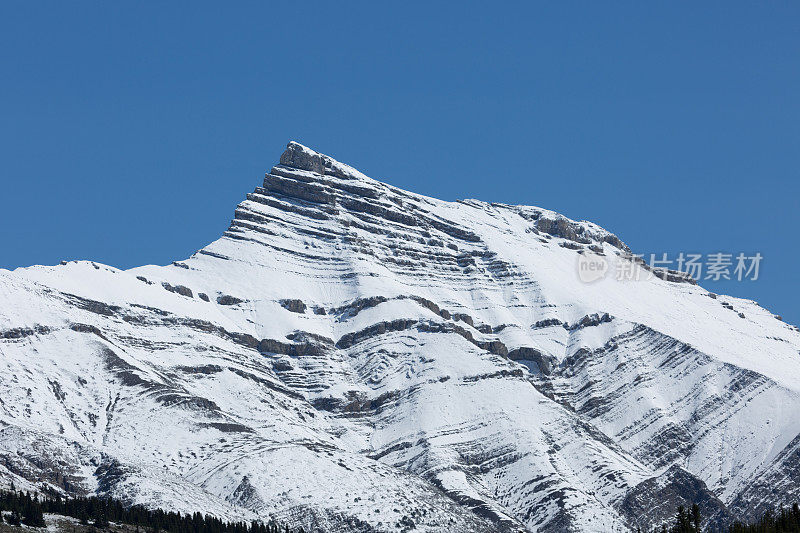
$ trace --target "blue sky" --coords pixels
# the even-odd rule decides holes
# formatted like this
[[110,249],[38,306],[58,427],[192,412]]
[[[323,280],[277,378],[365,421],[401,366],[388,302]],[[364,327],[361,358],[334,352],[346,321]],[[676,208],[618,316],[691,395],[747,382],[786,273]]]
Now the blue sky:
[[797,282],[800,175],[800,4],[793,2],[572,2],[487,4],[313,2],[291,3],[121,2],[7,2],[0,5],[0,189],[0,268],[56,263],[64,259],[91,259],[123,268],[184,258],[223,233],[238,202],[256,186],[290,139],[298,140],[397,186],[444,199],[468,198],[537,205],[597,223],[615,232],[637,252],[761,253],[764,257],[759,281],[704,283],[711,290],[752,298],[794,323],[800,323],[800,301]]

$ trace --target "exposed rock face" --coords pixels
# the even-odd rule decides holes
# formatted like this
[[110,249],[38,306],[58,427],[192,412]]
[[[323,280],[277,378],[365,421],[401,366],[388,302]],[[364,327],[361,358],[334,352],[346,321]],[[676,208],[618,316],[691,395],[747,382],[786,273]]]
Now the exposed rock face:
[[567,324],[563,324],[564,328],[570,330],[575,330],[588,327],[600,326],[598,325],[611,322],[614,319],[607,313],[593,313],[593,314],[585,316],[575,323],[571,325]]
[[474,201],[446,202],[416,195],[370,179],[351,167],[292,142],[277,164],[239,206],[224,236],[184,261],[123,271],[86,261],[0,273],[0,479],[24,488],[117,496],[125,502],[212,513],[231,519],[274,518],[322,532],[415,530],[423,532],[618,531],[654,528],[673,515],[675,505],[699,500],[704,513],[721,525],[732,515],[750,518],[763,511],[765,502],[788,503],[799,499],[800,333],[751,301],[713,295],[673,271],[657,271],[648,280],[622,282],[609,277],[587,285],[576,275],[579,258],[590,250],[616,268],[640,264],[620,239],[591,222],[571,220],[545,209]]
[[191,298],[193,297],[193,291],[187,287],[181,285],[173,286],[167,282],[163,282],[162,285],[166,290]]
[[325,171],[325,166],[323,160],[322,155],[307,149],[301,145],[295,142],[290,142],[280,158],[280,164],[286,166],[315,173],[322,175]]
[[301,314],[305,313],[307,307],[303,301],[298,299],[281,299],[280,302],[281,306],[288,310],[292,312]]
[[700,509],[700,515],[706,519],[706,524],[718,529],[722,529],[735,519],[729,512],[725,505],[706,487],[704,483],[678,466],[673,466],[659,476],[643,481],[629,493],[619,506],[620,512],[626,516],[632,529],[636,528],[647,530],[649,524],[658,523],[666,510],[674,510],[681,506],[688,510],[696,503]]
[[[540,231],[549,235],[566,239],[573,242],[563,242],[560,246],[575,250],[582,248],[573,243],[588,244],[599,241],[608,243],[615,247],[625,251],[629,251],[628,247],[614,235],[606,234],[599,235],[593,232],[585,225],[574,222],[561,216],[558,216],[553,219],[544,217],[536,219],[536,228]],[[602,248],[595,245],[593,251],[602,253]]]
[[418,321],[414,320],[399,319],[389,322],[381,322],[370,326],[359,331],[348,333],[342,336],[336,344],[336,347],[341,349],[350,347],[364,340],[385,334],[387,332],[401,331],[406,330],[415,325]]
[[539,370],[545,374],[551,374],[553,365],[557,363],[557,360],[553,357],[549,357],[537,349],[528,347],[519,347],[508,352],[509,359],[516,361],[530,361],[536,363]]
[[781,450],[779,455],[758,479],[743,489],[732,502],[729,506],[731,514],[753,522],[757,520],[767,511],[773,509],[773,501],[787,501],[786,494],[797,495],[797,486],[800,486],[800,434]]
[[696,284],[697,282],[689,274],[682,272],[669,269],[659,268],[653,268],[652,271],[658,277],[666,281],[676,282],[680,283],[681,282]]
[[219,305],[223,305],[227,306],[232,305],[236,305],[243,302],[243,300],[229,295],[222,295],[217,298],[217,302]]

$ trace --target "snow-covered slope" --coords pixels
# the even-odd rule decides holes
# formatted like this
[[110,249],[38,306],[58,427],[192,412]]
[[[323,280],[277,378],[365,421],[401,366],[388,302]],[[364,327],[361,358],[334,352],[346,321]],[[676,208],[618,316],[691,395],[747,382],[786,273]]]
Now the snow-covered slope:
[[185,261],[124,271],[86,261],[0,272],[0,478],[24,486],[115,495],[129,502],[238,518],[271,517],[328,531],[579,531],[621,531],[660,524],[680,503],[699,501],[706,517],[752,516],[766,505],[800,499],[800,333],[753,302],[711,294],[676,272],[619,281],[614,275],[586,284],[576,275],[579,258],[599,254],[613,270],[636,262],[620,239],[590,222],[577,222],[540,208],[468,201],[444,202],[397,189],[292,142],[262,184],[241,203],[226,234]]

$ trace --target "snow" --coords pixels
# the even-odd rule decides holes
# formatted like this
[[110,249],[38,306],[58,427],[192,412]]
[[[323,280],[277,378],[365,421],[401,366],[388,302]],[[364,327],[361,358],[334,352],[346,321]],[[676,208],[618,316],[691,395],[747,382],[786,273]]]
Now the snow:
[[[378,530],[392,530],[408,514],[422,531],[492,531],[499,527],[553,530],[566,523],[581,531],[623,531],[631,524],[618,505],[635,486],[677,464],[699,478],[727,504],[780,459],[780,453],[800,432],[800,333],[753,302],[724,296],[712,299],[702,287],[644,276],[640,281],[619,281],[613,276],[588,284],[577,273],[578,250],[561,247],[567,240],[535,232],[535,218],[565,218],[541,208],[467,201],[446,202],[394,189],[324,155],[330,175],[281,167],[281,176],[318,185],[336,200],[322,205],[261,188],[238,206],[236,219],[224,236],[176,266],[145,266],[126,271],[87,261],[0,271],[0,424],[0,455],[23,457],[57,455],[78,484],[90,491],[100,490],[103,468],[120,464],[125,474],[107,490],[132,502],[236,517],[273,517],[342,532],[350,518],[359,518]],[[409,325],[375,333],[344,349],[322,343],[318,353],[295,356],[260,352],[245,337],[292,343],[286,336],[301,330],[333,341],[402,319]],[[552,375],[532,374],[526,365],[480,347],[490,341],[536,349],[559,365]],[[566,220],[602,249],[612,274],[628,253],[603,241],[612,235],[593,223]],[[349,314],[332,314],[333,310],[371,296],[386,300]],[[284,309],[281,299],[299,299],[309,307],[303,314]],[[589,315],[611,316],[597,325],[571,327]],[[475,514],[463,499],[484,505],[490,518]],[[163,283],[190,288],[192,297],[165,290]],[[241,299],[235,306],[216,303],[220,295]],[[30,330],[23,335],[2,335],[16,327]],[[0,477],[23,478],[0,466]],[[467,314],[473,325],[453,317]],[[551,318],[557,325],[536,327]],[[435,312],[424,301],[448,312]]]

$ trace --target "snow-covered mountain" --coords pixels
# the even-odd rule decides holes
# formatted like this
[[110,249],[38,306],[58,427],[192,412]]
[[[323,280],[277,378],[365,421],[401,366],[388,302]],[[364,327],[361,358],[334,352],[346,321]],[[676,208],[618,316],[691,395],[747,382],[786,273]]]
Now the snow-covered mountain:
[[[800,332],[751,301],[711,294],[680,273],[646,270],[616,236],[589,222],[577,222],[545,209],[468,201],[446,202],[400,190],[292,142],[262,184],[240,204],[226,234],[185,261],[124,271],[84,260],[0,272],[0,480],[23,487],[112,495],[129,502],[236,518],[272,517],[324,531],[571,531],[622,531],[659,524],[681,504],[696,501],[712,520],[756,516],[766,505],[800,500]],[[577,275],[580,258],[601,257],[610,270],[634,265],[647,273],[638,280],[608,276],[588,284]]]

